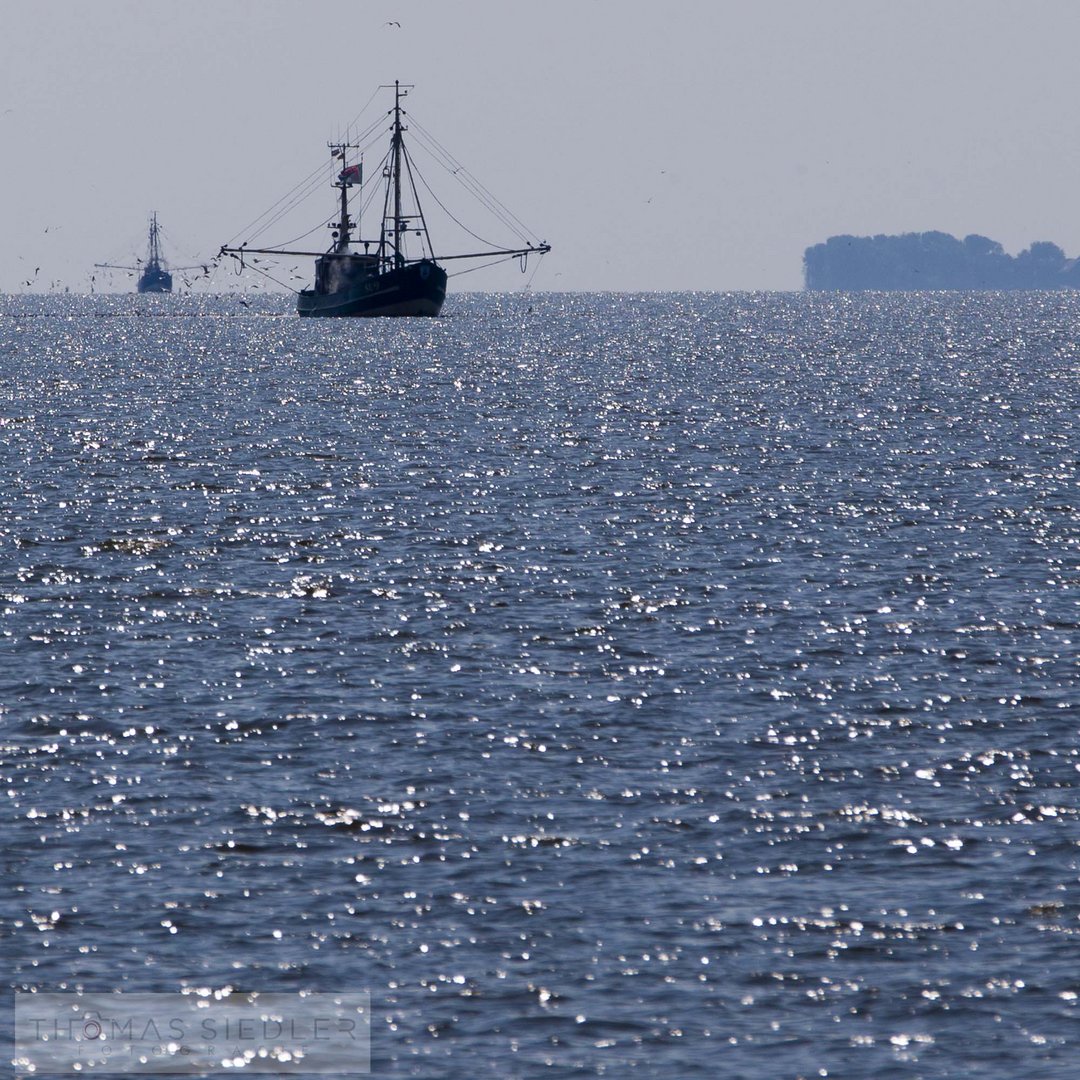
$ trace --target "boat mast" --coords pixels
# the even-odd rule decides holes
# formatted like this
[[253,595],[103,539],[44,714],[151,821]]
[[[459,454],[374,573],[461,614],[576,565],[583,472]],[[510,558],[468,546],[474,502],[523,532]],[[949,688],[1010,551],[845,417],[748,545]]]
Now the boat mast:
[[[339,227],[340,231],[337,249],[340,252],[347,251],[350,238],[350,223],[348,210],[347,187],[345,181],[339,181],[341,206]],[[341,160],[343,167],[345,159],[343,155]]]
[[355,147],[347,143],[328,143],[333,160],[340,162],[339,178],[333,184],[340,188],[340,220],[336,223],[331,223],[331,228],[337,230],[334,235],[336,242],[334,249],[336,253],[348,253],[353,225],[349,215],[347,191],[349,184],[343,177],[347,167],[347,150]]
[[159,269],[160,259],[158,236],[158,227],[155,210],[152,214],[149,233],[148,269],[155,270]]
[[401,153],[402,133],[400,100],[401,92],[399,80],[395,80],[395,96],[393,150],[394,208],[394,233],[395,265],[399,267],[405,262],[401,247]]

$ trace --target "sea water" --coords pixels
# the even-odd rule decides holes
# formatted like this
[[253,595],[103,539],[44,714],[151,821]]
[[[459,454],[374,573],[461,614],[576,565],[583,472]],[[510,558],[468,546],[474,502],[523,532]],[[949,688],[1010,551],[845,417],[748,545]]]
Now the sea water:
[[1074,294],[473,295],[452,297],[439,320],[298,320],[278,298],[8,297],[0,305],[0,775],[5,1031],[15,991],[371,992],[373,1074],[390,1077],[1074,1077],[1080,1067],[1077,411],[1080,299]]

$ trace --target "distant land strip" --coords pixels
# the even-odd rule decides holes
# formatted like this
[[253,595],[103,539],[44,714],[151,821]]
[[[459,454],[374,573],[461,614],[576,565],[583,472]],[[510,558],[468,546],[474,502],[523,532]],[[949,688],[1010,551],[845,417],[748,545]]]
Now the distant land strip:
[[961,240],[940,231],[894,235],[859,236],[839,235],[805,249],[803,264],[805,286],[809,290],[880,291],[950,290],[1044,290],[1080,287],[1080,259],[1069,259],[1058,245],[1047,241],[1037,242],[1015,256],[1008,255],[1000,243],[975,233]]

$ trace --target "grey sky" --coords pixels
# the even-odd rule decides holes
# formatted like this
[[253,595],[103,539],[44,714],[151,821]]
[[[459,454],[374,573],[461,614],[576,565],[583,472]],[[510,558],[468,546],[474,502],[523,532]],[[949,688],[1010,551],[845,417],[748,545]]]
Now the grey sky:
[[[0,128],[4,166],[0,212],[0,291],[19,291],[40,265],[35,292],[54,282],[84,291],[94,262],[141,255],[148,212],[159,211],[174,263],[208,255],[325,159],[325,142],[354,117],[378,85],[400,79],[417,85],[408,105],[419,121],[552,247],[532,287],[585,290],[790,289],[801,287],[801,251],[832,234],[939,230],[990,235],[1012,252],[1044,238],[1080,255],[1080,146],[1075,131],[1075,49],[1080,37],[1080,5],[1073,0],[830,0],[730,2],[721,0],[334,0],[33,0],[3,0],[4,32],[0,47]],[[524,280],[514,265],[464,278],[460,287],[514,289]],[[330,189],[310,206],[311,225],[332,208]]]

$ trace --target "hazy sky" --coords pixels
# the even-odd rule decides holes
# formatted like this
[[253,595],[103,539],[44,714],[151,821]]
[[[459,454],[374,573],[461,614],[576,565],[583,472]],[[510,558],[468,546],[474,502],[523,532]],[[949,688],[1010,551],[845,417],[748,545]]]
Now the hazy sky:
[[[1071,256],[1080,254],[1080,142],[1075,105],[1080,6],[1075,0],[401,0],[1,0],[0,127],[3,173],[0,212],[0,291],[21,291],[39,266],[34,291],[57,284],[85,292],[94,261],[126,261],[143,250],[147,214],[158,210],[174,264],[208,256],[326,159],[325,143],[357,114],[379,84],[399,79],[417,85],[408,103],[415,117],[553,249],[531,283],[536,290],[799,289],[803,249],[834,234],[938,230],[989,235],[1014,253],[1034,240],[1054,240]],[[458,288],[516,289],[525,280],[513,265],[463,278]],[[309,207],[310,226],[329,214],[333,193],[327,188]]]

